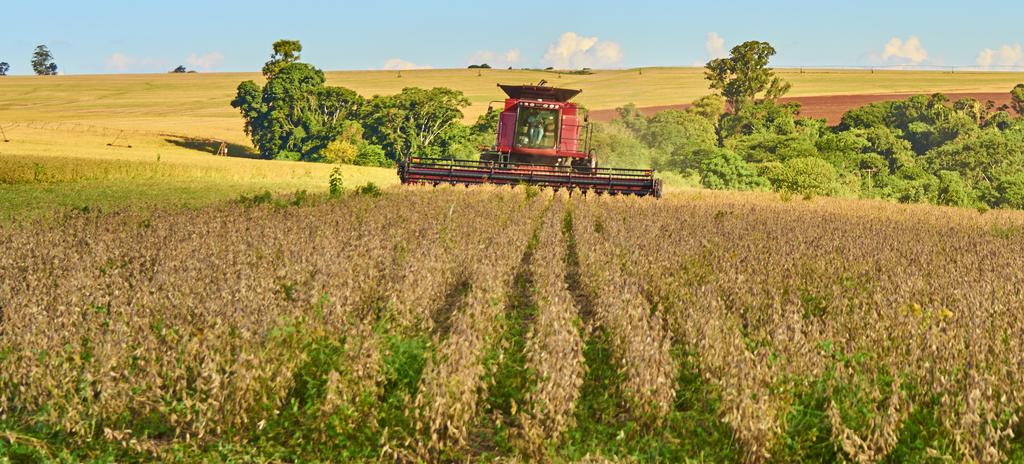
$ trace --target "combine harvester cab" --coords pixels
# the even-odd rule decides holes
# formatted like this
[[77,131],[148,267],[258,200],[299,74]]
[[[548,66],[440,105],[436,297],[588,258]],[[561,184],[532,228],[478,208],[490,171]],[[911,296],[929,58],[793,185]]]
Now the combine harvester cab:
[[654,179],[654,171],[650,169],[627,169],[598,167],[594,152],[590,149],[591,127],[585,117],[581,118],[578,106],[570,101],[580,90],[555,88],[541,85],[498,85],[508,95],[499,119],[495,146],[482,151],[479,161],[441,158],[409,157],[399,163],[398,173],[403,184],[477,184],[516,185],[522,184],[587,193],[625,194],[660,197],[662,188],[660,179]]

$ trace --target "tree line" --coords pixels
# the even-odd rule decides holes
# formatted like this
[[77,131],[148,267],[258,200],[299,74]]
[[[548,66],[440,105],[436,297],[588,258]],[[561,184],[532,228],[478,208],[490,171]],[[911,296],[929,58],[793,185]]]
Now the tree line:
[[326,85],[324,73],[312,65],[300,62],[302,47],[298,40],[279,40],[273,44],[273,52],[262,70],[267,82],[263,87],[251,80],[240,83],[231,105],[240,111],[245,121],[245,129],[263,158],[318,161],[375,166],[388,166],[409,155],[469,158],[477,155],[477,146],[491,144],[497,119],[492,115],[483,116],[475,125],[462,125],[463,111],[470,103],[462,92],[446,88],[425,89],[409,87],[394,95],[365,98],[348,88]]
[[[838,126],[828,126],[824,119],[800,118],[800,104],[778,102],[792,87],[768,66],[776,50],[766,42],[750,41],[732,48],[729,57],[709,61],[704,69],[712,94],[699,99],[685,110],[664,111],[648,117],[631,104],[618,109],[620,117],[610,124],[596,124],[592,144],[604,166],[647,167],[680,174],[710,189],[771,190],[808,196],[829,195],[984,208],[1024,208],[1024,83],[1011,90],[1011,104],[1001,106],[968,98],[952,101],[940,94],[914,96],[903,100],[874,103],[848,111]],[[394,95],[365,98],[350,89],[325,85],[324,72],[299,60],[302,49],[298,41],[283,40],[274,43],[272,56],[262,70],[268,81],[263,87],[250,80],[240,84],[232,104],[245,118],[245,128],[263,157],[268,158],[389,166],[408,155],[471,158],[478,156],[478,147],[492,144],[496,128],[496,113],[485,114],[473,125],[462,124],[463,111],[470,103],[462,92],[445,88],[407,88]]]
[[767,63],[776,50],[765,42],[747,42],[732,49],[729,57],[708,62],[704,72],[714,94],[701,98],[686,110],[661,112],[646,118],[631,104],[618,109],[620,118],[600,129],[593,141],[607,163],[653,167],[697,179],[702,186],[714,189],[769,190],[807,195],[830,195],[972,207],[1024,209],[1024,87],[1021,83],[1011,90],[1011,104],[1001,106],[967,97],[953,102],[943,94],[920,95],[897,101],[878,102],[848,111],[837,126],[829,127],[824,119],[800,118],[800,104],[778,102],[791,86],[775,74]]

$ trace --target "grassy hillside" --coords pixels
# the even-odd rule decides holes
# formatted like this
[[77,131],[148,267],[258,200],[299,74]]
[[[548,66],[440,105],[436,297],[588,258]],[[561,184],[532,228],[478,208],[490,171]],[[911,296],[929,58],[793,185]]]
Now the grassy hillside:
[[[326,191],[332,165],[213,156],[218,144],[165,135],[142,133],[121,134],[115,146],[107,146],[120,132],[92,127],[50,123],[9,129],[11,141],[0,145],[0,221],[15,217],[35,216],[55,209],[84,208],[107,210],[136,205],[198,206],[268,190],[279,192],[306,190],[313,192]],[[343,166],[343,182],[349,187],[371,182],[384,186],[397,182],[393,169]],[[231,146],[232,154],[241,154],[245,147]]]
[[[67,121],[126,129],[153,131],[222,139],[241,144],[247,143],[238,113],[228,105],[238,83],[247,79],[261,79],[258,73],[229,73],[225,74],[190,74],[108,75],[37,77],[6,77],[0,80],[0,122],[39,121]],[[479,77],[477,70],[361,71],[327,72],[328,84],[349,87],[366,96],[393,93],[410,86],[428,87],[445,86],[464,91],[474,104],[466,113],[471,120],[485,111],[488,102],[502,98],[496,83],[534,83],[544,79],[553,85],[584,89],[579,101],[591,109],[608,109],[632,102],[642,107],[689,102],[709,92],[701,68],[650,68],[641,70],[617,70],[599,71],[589,75],[567,75],[541,71],[481,70]],[[791,96],[908,92],[1007,92],[1017,83],[1024,81],[1024,73],[958,73],[907,71],[851,71],[781,70],[782,74],[794,84]]]

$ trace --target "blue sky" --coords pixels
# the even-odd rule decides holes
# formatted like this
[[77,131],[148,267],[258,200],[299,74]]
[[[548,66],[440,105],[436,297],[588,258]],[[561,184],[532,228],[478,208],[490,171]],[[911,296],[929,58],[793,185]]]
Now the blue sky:
[[302,40],[304,60],[328,70],[430,67],[461,67],[484,60],[493,65],[615,68],[702,63],[744,40],[769,40],[780,51],[773,63],[780,66],[862,65],[1024,66],[1024,30],[1020,29],[1024,0],[926,1],[826,1],[780,0],[775,2],[728,0],[691,2],[619,1],[471,1],[423,2],[382,0],[348,1],[137,1],[133,2],[50,0],[43,6],[35,2],[6,2],[0,14],[0,61],[10,62],[12,75],[30,73],[28,62],[35,44],[48,43],[63,73],[163,72],[179,64],[204,71],[256,71],[266,61],[271,42],[282,37]]

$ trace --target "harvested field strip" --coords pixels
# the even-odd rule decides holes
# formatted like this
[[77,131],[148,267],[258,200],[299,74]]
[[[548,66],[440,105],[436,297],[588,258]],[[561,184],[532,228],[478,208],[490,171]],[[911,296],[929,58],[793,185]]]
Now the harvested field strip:
[[[258,73],[209,73],[185,75],[158,74],[44,77],[10,76],[0,83],[0,123],[7,125],[27,121],[77,127],[88,125],[152,132],[170,132],[247,144],[236,110],[228,105],[239,82],[251,79],[263,84],[263,77]],[[489,102],[501,96],[495,85],[499,83],[520,83],[557,80],[560,87],[586,89],[578,100],[592,110],[613,109],[632,102],[642,107],[690,102],[710,92],[701,67],[676,68],[655,67],[641,69],[595,70],[590,74],[565,74],[547,71],[448,69],[402,71],[400,80],[395,71],[330,71],[326,73],[328,85],[348,87],[366,97],[398,93],[404,87],[448,87],[464,92],[473,104],[465,113],[465,122],[471,122],[484,113]],[[922,92],[1007,92],[1022,79],[1022,73],[1002,72],[961,72],[874,70],[798,69],[777,69],[793,86],[792,95],[876,94]]]
[[582,351],[584,376],[582,380],[571,427],[565,431],[567,445],[560,451],[572,459],[580,459],[593,451],[615,455],[618,449],[608,450],[609,446],[615,448],[617,437],[628,437],[631,442],[644,434],[638,424],[623,419],[628,417],[628,404],[623,387],[625,377],[623,372],[616,364],[608,335],[603,327],[594,327],[583,341]]

